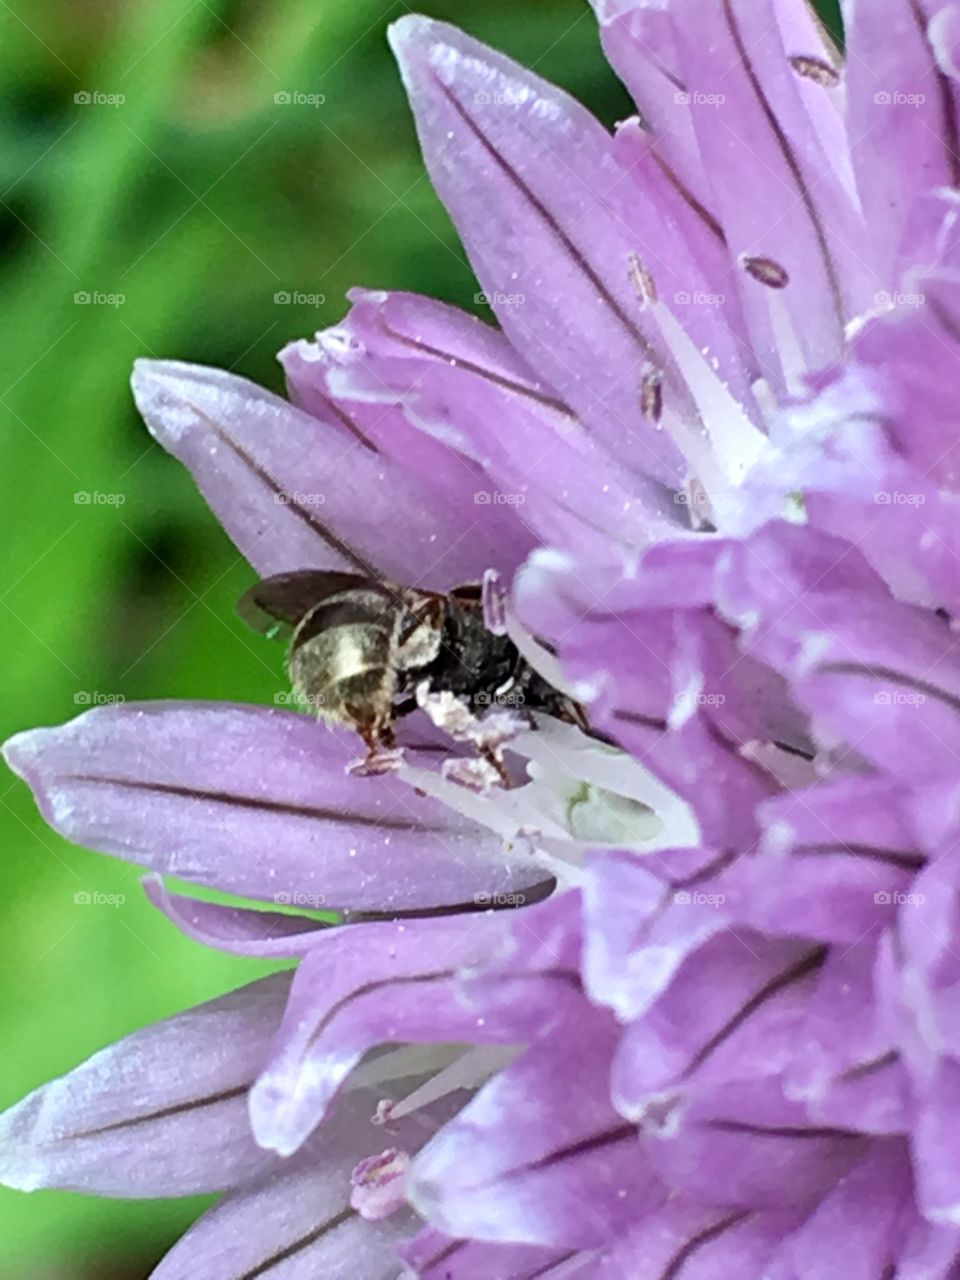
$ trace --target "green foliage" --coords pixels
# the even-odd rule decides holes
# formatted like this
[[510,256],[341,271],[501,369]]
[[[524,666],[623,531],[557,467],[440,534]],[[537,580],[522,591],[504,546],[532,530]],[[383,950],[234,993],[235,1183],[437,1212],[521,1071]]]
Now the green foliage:
[[[270,701],[283,684],[280,652],[244,632],[233,616],[234,600],[252,578],[176,463],[153,446],[132,409],[128,389],[130,362],[140,354],[172,356],[229,367],[279,390],[276,348],[340,318],[345,290],[354,283],[416,289],[472,308],[475,285],[451,227],[424,177],[402,91],[384,40],[385,25],[406,10],[401,0],[204,0],[159,0],[97,5],[13,0],[0,8],[0,235],[4,244],[0,322],[0,488],[6,548],[0,615],[4,675],[0,735],[69,718],[97,695]],[[5,773],[0,778],[5,960],[0,979],[6,1034],[1,1106],[134,1028],[258,976],[259,966],[208,953],[181,938],[146,905],[135,870],[68,845],[44,829],[23,786]],[[0,1195],[0,1280],[143,1276],[197,1210],[196,1204],[129,1205],[43,1193],[29,1199],[4,1191]],[[602,58],[586,0],[425,0],[426,11],[459,23],[571,89],[611,124],[631,107]],[[126,895],[121,907],[77,906],[80,891]],[[276,303],[276,293],[323,294],[317,306]],[[276,102],[275,94],[324,95],[322,107]]]

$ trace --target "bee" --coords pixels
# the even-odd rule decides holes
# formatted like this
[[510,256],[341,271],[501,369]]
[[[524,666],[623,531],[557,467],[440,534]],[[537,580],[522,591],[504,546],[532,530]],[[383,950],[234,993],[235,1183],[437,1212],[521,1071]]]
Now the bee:
[[238,613],[259,631],[273,635],[284,625],[292,629],[288,654],[288,671],[294,692],[326,722],[355,729],[367,746],[367,765],[374,765],[383,749],[395,746],[395,722],[418,708],[416,690],[425,684],[430,693],[447,692],[480,706],[508,703],[526,712],[539,711],[579,724],[582,714],[578,706],[543,679],[525,659],[509,636],[494,634],[485,624],[481,586],[468,584],[445,594],[404,587],[360,574],[339,571],[301,570],[273,575],[255,584],[239,601]]

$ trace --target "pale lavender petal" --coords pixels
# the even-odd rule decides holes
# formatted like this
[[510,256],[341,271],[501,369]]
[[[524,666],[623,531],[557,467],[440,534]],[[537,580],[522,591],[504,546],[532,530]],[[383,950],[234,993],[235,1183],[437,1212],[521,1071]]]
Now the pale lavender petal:
[[253,898],[280,903],[308,899],[314,907],[394,910],[471,903],[476,895],[528,885],[538,876],[528,867],[507,865],[496,837],[389,776],[367,778],[347,775],[343,767],[358,754],[353,739],[332,733],[305,715],[244,705],[157,703],[96,708],[60,728],[34,730],[11,739],[4,749],[9,764],[32,785],[47,821],[68,838],[158,871]]
[[[783,697],[783,687],[752,663],[741,663],[735,637],[720,624],[712,610],[669,609],[670,598],[657,598],[656,584],[673,570],[673,591],[682,590],[681,573],[690,551],[692,593],[709,586],[722,546],[702,550],[693,542],[668,547],[673,553],[647,575],[581,565],[569,557],[535,557],[520,575],[516,587],[518,614],[534,633],[552,642],[569,685],[587,705],[591,723],[637,757],[681,796],[695,804],[705,844],[721,847],[752,842],[756,834],[754,809],[778,788],[777,780],[747,757],[747,739],[784,736],[791,743],[800,718]],[[714,671],[724,679],[718,688],[711,685]],[[743,701],[750,688],[761,696]],[[752,718],[749,727],[742,714],[746,709]]]
[[[277,1161],[271,1175],[233,1193],[199,1220],[155,1270],[152,1280],[251,1280],[262,1275],[288,1280],[313,1280],[320,1276],[349,1276],[351,1280],[396,1280],[400,1266],[396,1249],[415,1223],[412,1213],[402,1210],[382,1221],[367,1221],[350,1207],[351,1172],[361,1158],[378,1152],[386,1145],[383,1131],[374,1125],[375,1097],[360,1090],[342,1099],[324,1131],[309,1148],[290,1161]],[[416,1151],[442,1117],[427,1122],[421,1117],[393,1127],[389,1141]]]
[[[670,6],[684,87],[691,95],[691,114],[715,197],[715,212],[725,232],[756,351],[768,378],[781,390],[805,369],[819,368],[842,351],[844,321],[860,313],[876,289],[870,267],[862,261],[862,226],[854,192],[824,146],[826,134],[810,114],[810,96],[816,91],[827,113],[832,111],[826,87],[805,85],[790,59],[799,55],[825,56],[818,36],[811,34],[814,47],[800,48],[778,23],[772,0],[726,0],[706,8],[694,0],[675,0]],[[786,331],[791,330],[802,364],[791,367]]]
[[670,13],[666,7],[656,8],[631,0],[615,9],[604,0],[590,0],[600,19],[604,53],[628,88],[640,111],[659,164],[689,199],[708,233],[720,243],[725,243],[723,231],[712,210],[713,193],[703,161],[690,107],[690,96],[680,74],[679,57]]
[[249,1125],[246,1096],[280,1020],[291,979],[280,973],[140,1031],[99,1053],[67,1075],[36,1090],[0,1118],[0,1181],[23,1190],[52,1187],[125,1197],[180,1196],[228,1188],[255,1177],[272,1166],[273,1159],[256,1146]]
[[[486,568],[514,563],[501,529],[476,530],[476,537],[465,538],[466,516],[460,504],[380,454],[365,447],[338,421],[323,422],[232,374],[171,362],[139,361],[132,382],[138,406],[153,434],[188,467],[237,546],[261,574],[311,567],[343,569],[441,589],[480,578]],[[404,511],[403,538],[394,536],[396,511]]]
[[407,417],[431,438],[435,448],[449,443],[476,467],[470,501],[481,513],[498,504],[510,511],[542,541],[593,547],[601,555],[612,539],[639,546],[680,527],[687,515],[658,485],[634,475],[584,427],[563,403],[496,344],[506,340],[483,325],[466,327],[457,312],[447,335],[438,331],[437,305],[403,295],[353,292],[354,308],[340,328],[318,335],[318,345],[329,367],[328,384],[345,400],[355,399],[368,411],[399,403]]
[[738,868],[742,918],[758,928],[779,932],[798,932],[815,939],[852,945],[871,937],[875,942],[881,930],[895,920],[900,895],[906,893],[926,861],[910,822],[909,794],[892,786],[889,780],[861,776],[793,790],[763,803],[757,813],[764,830],[759,846],[760,858],[743,861]]
[[880,597],[810,592],[793,600],[784,592],[777,613],[754,637],[750,650],[791,678],[795,698],[814,718],[825,737],[848,741],[877,767],[906,782],[921,782],[954,770],[960,747],[960,658],[955,650],[955,637],[947,624],[931,612]]
[[230,953],[248,956],[289,958],[302,956],[329,925],[317,920],[290,914],[246,909],[170,893],[159,876],[150,875],[144,878],[143,884],[150,901],[170,919],[184,934],[205,945]]
[[[648,256],[657,239],[634,227],[623,193],[625,175],[612,157],[612,140],[595,119],[566,95],[495,52],[446,25],[411,16],[394,25],[391,36],[417,120],[422,148],[436,188],[452,213],[477,274],[510,341],[600,438],[618,448],[636,470],[671,484],[681,478],[680,460],[671,438],[644,418],[637,398],[648,362],[666,363],[654,350],[656,327],[642,311],[630,282],[630,253]],[[677,379],[668,377],[667,402],[683,415],[693,409]],[[651,263],[655,274],[662,274],[659,258]]]

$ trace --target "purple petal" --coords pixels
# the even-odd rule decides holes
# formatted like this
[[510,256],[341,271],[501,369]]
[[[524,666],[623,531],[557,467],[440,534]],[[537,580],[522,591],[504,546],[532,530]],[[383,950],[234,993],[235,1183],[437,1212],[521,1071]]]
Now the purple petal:
[[654,1168],[673,1189],[706,1201],[717,1196],[726,1205],[747,1210],[790,1210],[813,1206],[863,1154],[868,1139],[848,1128],[812,1125],[803,1107],[784,1098],[780,1081],[770,1078],[741,1082],[727,1082],[716,1088],[700,1090],[697,1095],[670,1112],[645,1124],[646,1148]]
[[674,852],[666,851],[640,857],[616,853],[591,862],[584,887],[585,939],[584,975],[592,998],[613,1008],[620,1020],[629,1021],[641,1016],[665,989],[686,957],[729,925],[722,908],[725,898],[721,887],[710,882],[710,867],[725,865],[730,859],[706,850]]
[[[655,431],[637,403],[645,366],[651,358],[656,329],[640,308],[630,282],[630,254],[664,242],[651,207],[646,239],[627,208],[625,176],[612,157],[612,139],[579,104],[506,58],[448,26],[409,16],[393,26],[391,37],[414,110],[425,158],[436,189],[451,211],[478,276],[510,341],[595,433],[641,472],[671,484],[681,477],[678,454],[667,433]],[[678,383],[670,378],[666,401],[683,415],[693,408]],[[653,272],[665,276],[667,267],[656,257]]]
[[269,1169],[274,1161],[256,1146],[249,1125],[246,1095],[279,1023],[291,979],[280,973],[140,1031],[99,1053],[67,1075],[36,1090],[0,1118],[0,1180],[23,1191],[49,1186],[110,1196],[139,1197],[180,1196],[228,1188]]
[[[486,528],[466,538],[471,515],[434,488],[428,477],[418,478],[380,454],[365,447],[339,422],[319,420],[236,376],[211,369],[171,362],[139,361],[132,381],[139,409],[156,438],[189,467],[211,505],[240,550],[262,575],[284,570],[313,567],[343,569],[441,589],[481,578],[485,568],[516,563],[500,530]],[[404,511],[404,537],[393,536],[397,511]]]
[[785,1088],[789,1096],[804,1103],[813,1121],[835,1125],[848,1125],[864,1132],[879,1134],[904,1133],[910,1126],[906,1075],[895,1051],[890,1031],[877,1011],[878,994],[874,978],[876,946],[866,943],[831,951],[810,1001],[795,1054],[786,1075]]
[[[960,180],[960,162],[958,158],[956,86],[937,65],[927,32],[927,17],[917,0],[895,0],[881,7],[867,3],[852,4],[847,29],[848,126],[858,187],[876,261],[882,264],[893,263],[902,245],[908,264],[912,255],[902,240],[914,195],[930,188],[956,186]],[[895,279],[887,280],[888,287],[897,285]]]
[[343,416],[377,450],[414,476],[428,478],[433,489],[466,518],[483,539],[511,552],[514,558],[505,564],[506,570],[519,564],[531,542],[514,504],[477,501],[491,490],[490,478],[456,436],[433,437],[408,419],[374,378],[373,388],[378,397],[335,394],[330,387],[331,374],[358,364],[379,372],[385,357],[405,357],[419,370],[423,361],[455,361],[516,389],[536,403],[553,404],[556,395],[535,380],[503,337],[477,319],[438,302],[408,294],[388,294],[356,289],[349,291],[354,308],[341,324],[320,334],[315,342],[300,341],[289,344],[280,354],[293,401],[318,418],[329,421],[331,412]]
[[279,913],[245,909],[169,893],[159,876],[146,876],[143,881],[148,898],[160,910],[187,936],[216,949],[245,956],[290,958],[303,955],[329,925],[313,919]]
[[[864,352],[864,361],[818,379],[813,393],[778,416],[772,429],[770,454],[753,470],[739,496],[738,527],[747,532],[779,514],[792,493],[803,491],[810,524],[856,547],[899,598],[933,608],[960,602],[958,504],[956,494],[935,483],[933,475],[942,475],[944,485],[954,484],[954,414],[939,390],[944,378],[952,378],[956,352],[953,340],[945,341],[951,313],[942,311],[940,321],[924,310],[920,315],[872,322],[865,328],[855,350]],[[928,378],[917,378],[910,361],[920,359]],[[930,341],[934,332],[942,341]]]
[[956,1263],[960,1254],[960,1229],[955,1227],[935,1226],[921,1220],[913,1228],[904,1246],[895,1275],[898,1280],[950,1280],[955,1273]]
[[420,1280],[487,1280],[494,1276],[499,1280],[534,1280],[539,1274],[546,1280],[552,1267],[569,1259],[570,1251],[528,1245],[504,1244],[470,1240],[456,1240],[430,1227],[425,1227],[400,1251],[402,1257],[415,1271]]
[[[651,1214],[600,1256],[610,1276],[629,1276],[631,1280],[662,1280],[682,1275],[683,1280],[724,1280],[733,1275],[740,1280],[765,1280],[767,1262],[786,1230],[795,1222],[797,1214],[751,1212],[701,1203],[674,1193],[657,1212]],[[592,1280],[606,1273],[587,1271],[573,1273],[574,1279]]]
[[704,165],[690,107],[689,95],[680,77],[679,56],[670,13],[666,8],[657,9],[629,0],[614,11],[604,0],[591,0],[600,17],[603,48],[609,60],[630,91],[640,111],[659,164],[686,194],[708,233],[720,244],[724,243],[723,231],[711,210],[713,194]]
[[507,866],[496,838],[390,776],[362,778],[344,774],[344,765],[356,754],[352,740],[333,734],[305,715],[244,705],[156,703],[94,709],[60,728],[35,730],[10,739],[4,750],[10,766],[29,782],[49,823],[66,838],[168,874],[253,898],[285,903],[308,899],[314,907],[395,910],[472,903],[476,895],[528,887],[537,874],[524,865]]
[[[501,335],[457,313],[442,331],[436,305],[404,295],[353,292],[355,306],[343,326],[318,337],[330,367],[329,384],[343,397],[359,397],[365,410],[383,410],[383,403],[401,405],[413,423],[432,435],[435,448],[443,441],[453,443],[476,466],[469,500],[482,512],[499,501],[543,541],[582,545],[587,540],[602,554],[611,538],[637,545],[678,527],[683,510],[668,502],[659,486],[635,477],[587,432],[564,404],[525,370]],[[597,483],[572,486],[571,477],[585,475],[589,469]]]
[[811,991],[825,957],[825,948],[763,937],[743,929],[713,939],[685,961],[668,989],[645,1015],[627,1028],[617,1050],[612,1071],[612,1091],[619,1111],[629,1117],[638,1118],[670,1088],[685,1088],[691,1082],[717,1083],[766,1076],[784,1070],[791,1060]]
[[738,868],[742,918],[758,929],[802,935],[821,940],[853,945],[872,936],[875,942],[880,931],[896,919],[897,902],[927,861],[909,824],[909,797],[886,780],[859,777],[797,789],[763,803],[758,813],[765,830],[759,846],[760,857],[742,862]]
[[[230,1195],[198,1221],[152,1274],[155,1280],[253,1280],[254,1276],[281,1274],[285,1280],[313,1280],[320,1276],[348,1276],[353,1280],[396,1280],[399,1268],[396,1248],[414,1223],[407,1210],[377,1222],[367,1221],[350,1207],[351,1172],[360,1160],[384,1146],[384,1134],[373,1125],[375,1098],[365,1090],[342,1098],[324,1130],[308,1148],[292,1160],[281,1162],[270,1176]],[[421,1145],[433,1127],[419,1117],[394,1129],[390,1139],[413,1151]]]
[[[695,806],[705,844],[724,847],[753,842],[756,832],[753,814],[757,804],[779,788],[776,779],[756,765],[743,750],[749,715],[749,737],[770,737],[774,725],[790,740],[798,717],[783,699],[782,686],[753,664],[741,664],[734,635],[720,624],[711,610],[668,609],[669,599],[658,601],[654,587],[665,567],[633,582],[620,570],[610,575],[563,557],[535,557],[519,577],[516,590],[518,614],[531,631],[554,642],[568,683],[588,706],[591,723],[641,760],[660,779]],[[689,585],[692,592],[699,591],[703,569],[696,564],[702,553],[694,544],[684,543],[656,549],[675,553],[666,559],[675,572],[673,591],[682,590],[686,547],[696,568]],[[724,677],[719,689],[709,683],[715,673]],[[750,689],[761,696],[750,701]]]
[[882,598],[835,593],[809,592],[793,601],[784,594],[777,614],[752,642],[751,650],[791,677],[795,697],[816,721],[823,738],[850,742],[873,764],[896,779],[921,782],[952,771],[960,746],[960,661],[949,625],[928,611]]
[[[370,1047],[387,1042],[461,1042],[512,1046],[547,1034],[563,1019],[587,1008],[579,989],[576,958],[557,953],[545,921],[576,911],[576,902],[560,900],[528,911],[478,917],[467,930],[460,921],[423,920],[406,924],[370,924],[336,930],[319,939],[298,970],[290,1003],[274,1050],[250,1099],[254,1129],[261,1144],[285,1154],[297,1149],[320,1120],[343,1081]],[[473,971],[493,964],[498,968],[488,981]],[[565,947],[566,930],[561,930],[558,942]]]
[[612,1109],[604,1082],[614,1030],[605,1019],[584,1017],[575,1034],[565,1036],[562,1044],[549,1042],[534,1047],[489,1083],[425,1149],[414,1163],[410,1186],[412,1202],[429,1221],[450,1235],[576,1248],[597,1246],[632,1223],[656,1196],[634,1127],[625,1123]]
[[683,89],[691,95],[691,114],[715,197],[715,213],[723,226],[756,351],[768,377],[781,389],[800,370],[784,362],[784,328],[792,328],[803,368],[817,369],[842,352],[844,320],[860,313],[874,291],[873,276],[862,264],[862,226],[851,182],[834,157],[844,152],[829,89],[799,74],[791,58],[812,56],[828,63],[821,39],[812,21],[802,44],[797,22],[781,28],[773,0],[726,0],[706,8],[695,0],[671,4]]
[[899,1277],[905,1273],[896,1264],[905,1243],[904,1207],[910,1203],[912,1190],[905,1143],[876,1144],[866,1158],[832,1189],[802,1227],[788,1237],[764,1275],[771,1280],[807,1280],[808,1276],[830,1280],[874,1280],[885,1273]]

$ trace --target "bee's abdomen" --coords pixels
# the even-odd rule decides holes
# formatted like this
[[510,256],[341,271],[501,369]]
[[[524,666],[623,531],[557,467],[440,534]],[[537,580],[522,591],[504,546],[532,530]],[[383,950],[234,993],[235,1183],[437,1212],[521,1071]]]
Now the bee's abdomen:
[[325,600],[306,615],[294,633],[289,660],[290,675],[295,688],[319,710],[335,716],[345,703],[381,702],[392,697],[391,653],[395,623],[390,593],[372,588],[346,591]]

